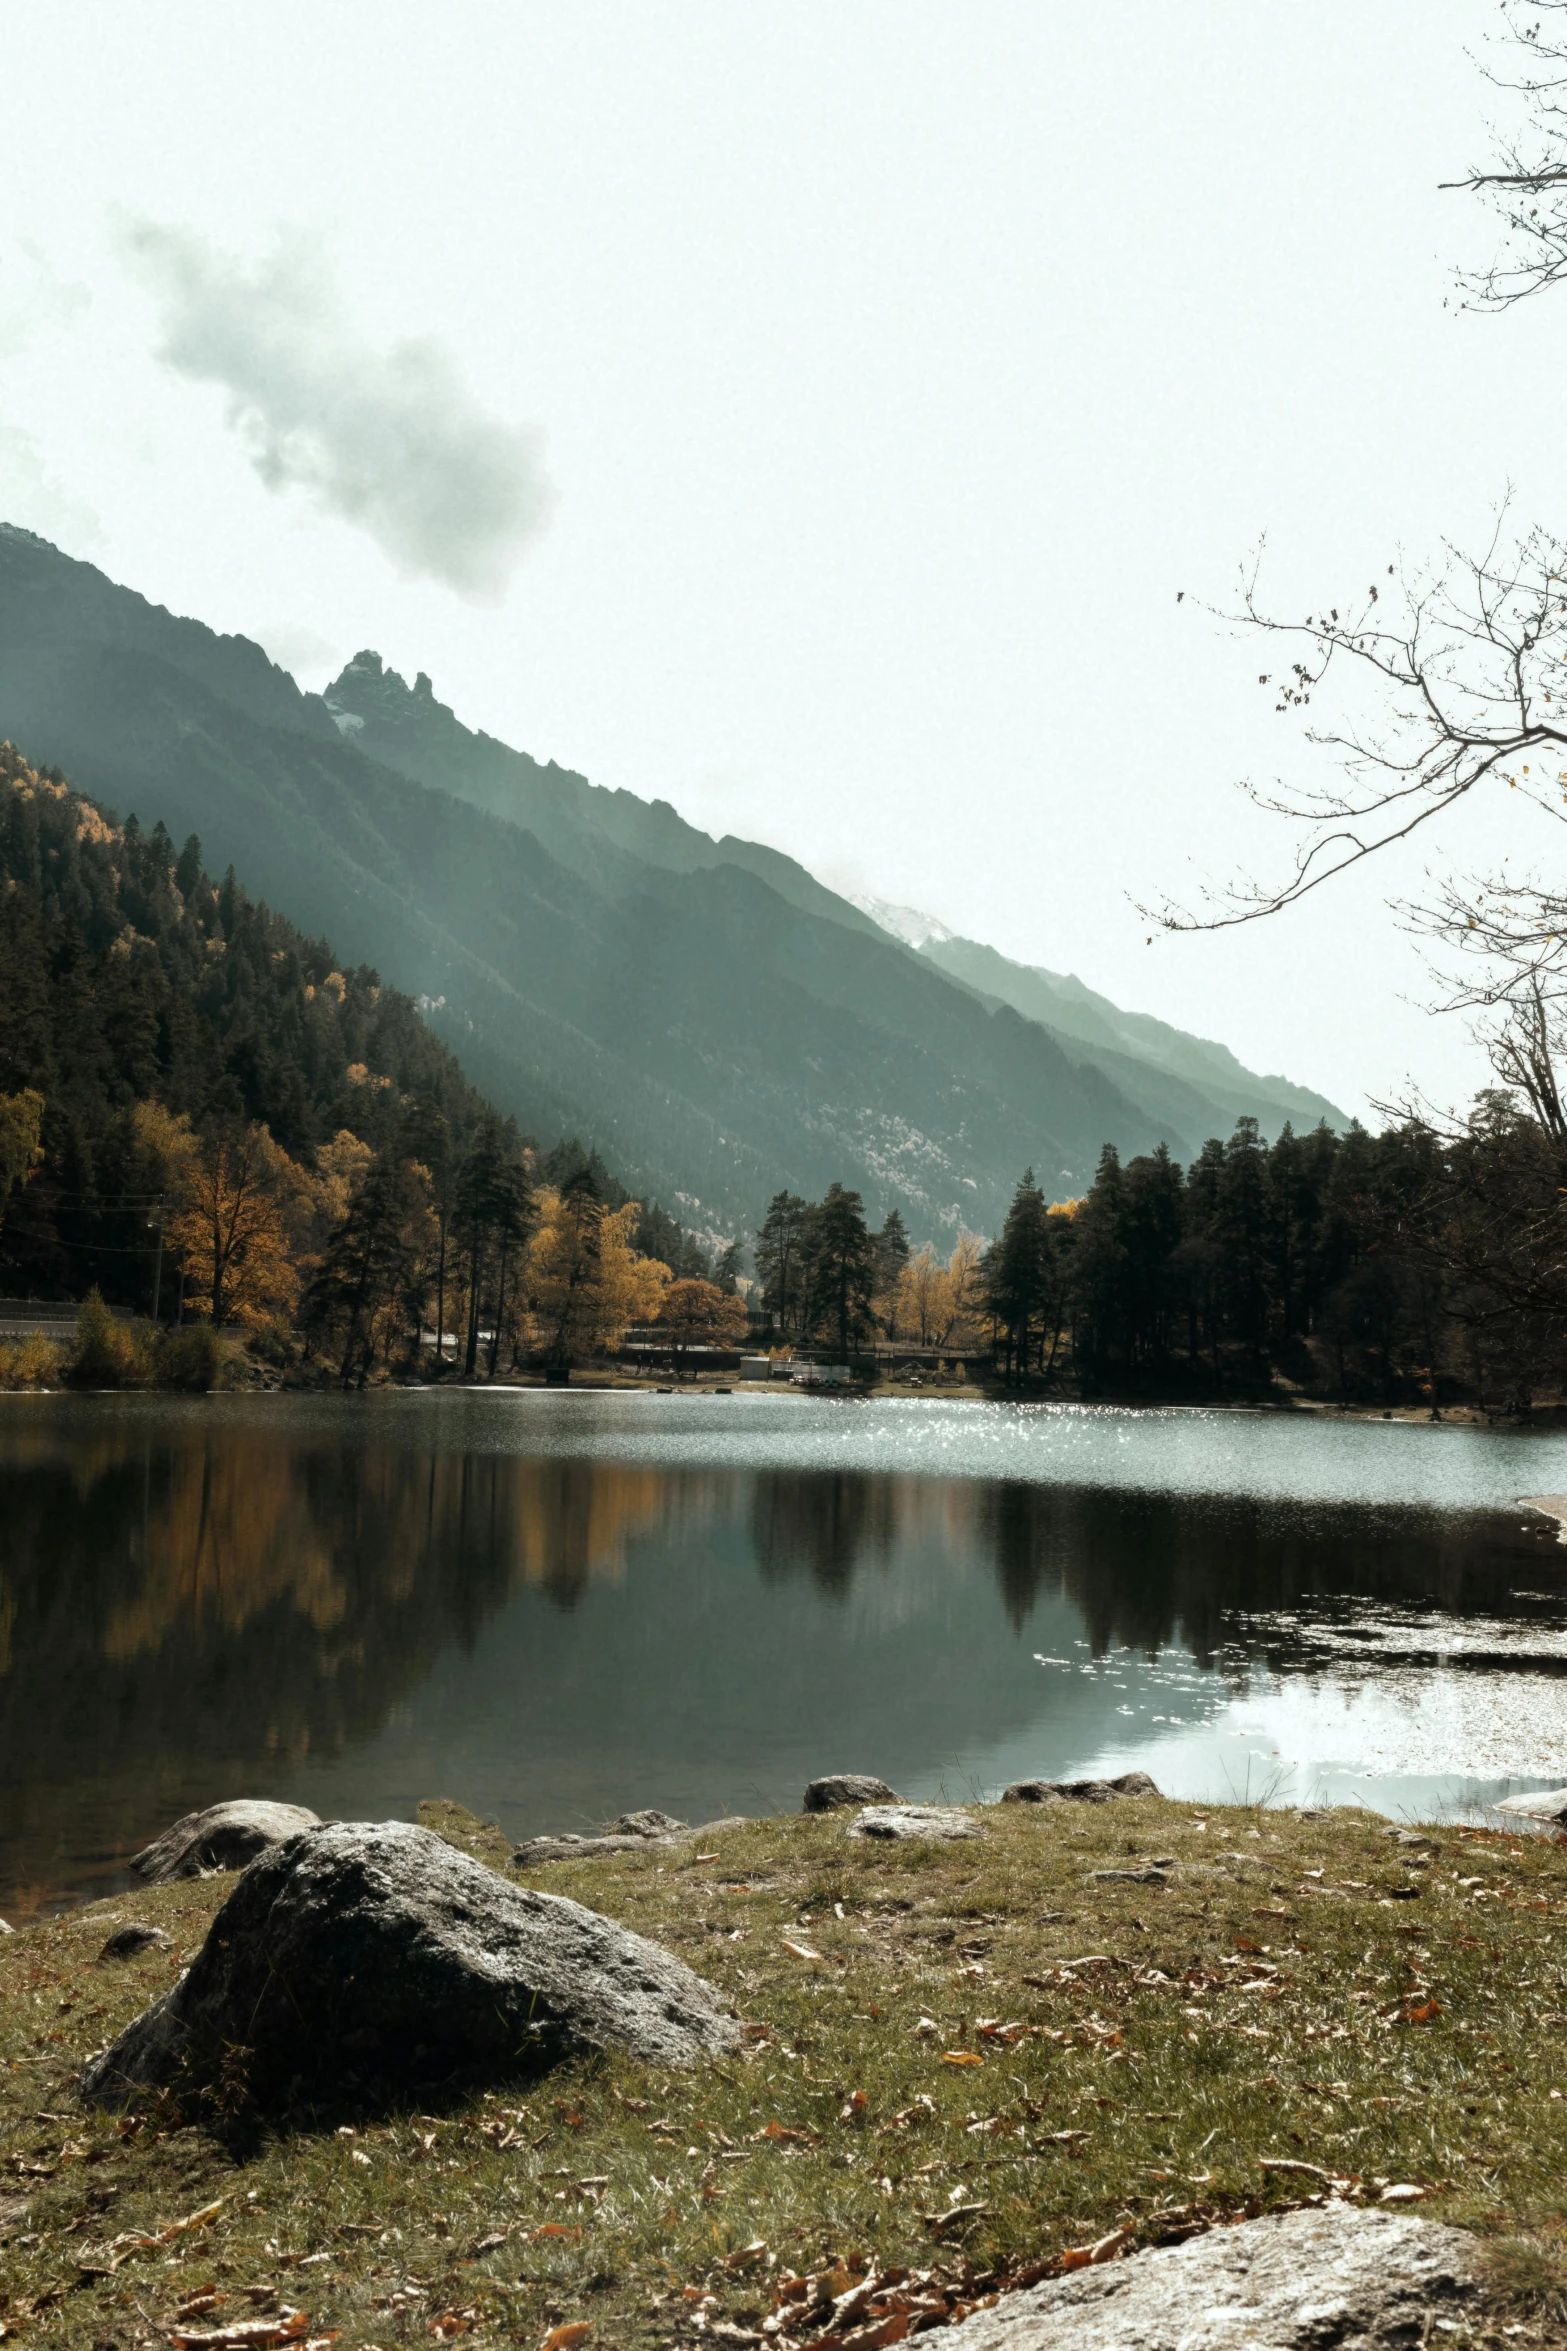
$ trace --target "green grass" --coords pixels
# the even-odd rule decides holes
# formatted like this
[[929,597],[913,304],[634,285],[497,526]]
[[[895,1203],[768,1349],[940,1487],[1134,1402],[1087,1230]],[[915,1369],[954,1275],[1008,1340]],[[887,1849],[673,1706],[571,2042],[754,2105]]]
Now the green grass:
[[[634,2346],[754,2335],[790,2275],[850,2283],[870,2264],[924,2273],[954,2311],[1028,2268],[1122,2231],[1127,2245],[1170,2240],[1216,2219],[1291,2204],[1337,2180],[1368,2202],[1393,2185],[1425,2190],[1420,2209],[1485,2231],[1507,2292],[1535,2331],[1563,2299],[1567,2237],[1567,1846],[1448,1830],[1424,1870],[1375,1817],[1193,1809],[1150,1801],[987,1809],[980,1843],[879,1848],[846,1839],[846,1815],[755,1823],[700,1845],[549,1866],[529,1881],[587,1903],[657,1939],[730,1992],[747,2024],[743,2053],[681,2075],[603,2056],[436,2111],[239,2143],[170,2116],[123,2124],[75,2104],[74,2068],[170,1982],[232,1882],[224,1878],[117,1897],[0,1942],[0,2324],[39,2346],[163,2342],[179,2309],[208,2288],[223,2297],[195,2327],[249,2318],[273,2296],[350,2345],[433,2342],[436,2332],[539,2344],[554,2325],[590,2322],[592,2346]],[[177,1948],[101,1968],[93,1960],[113,1920],[162,1924]],[[1164,1856],[1177,1863],[1166,1886],[1090,1875]],[[426,1813],[457,1842],[496,1852],[456,1807]],[[212,2220],[151,2244],[169,2225],[221,2200]]]

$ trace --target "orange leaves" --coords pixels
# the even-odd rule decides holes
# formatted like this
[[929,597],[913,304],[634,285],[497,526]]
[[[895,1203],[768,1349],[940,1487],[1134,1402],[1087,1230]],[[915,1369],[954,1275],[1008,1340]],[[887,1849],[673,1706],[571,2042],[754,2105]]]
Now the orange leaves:
[[868,2103],[866,2095],[863,2091],[857,2090],[852,2093],[840,2111],[839,2120],[846,2123],[855,2123],[864,2119]]
[[981,2066],[985,2061],[980,2054],[968,2051],[956,2050],[942,2053],[940,2061],[943,2065],[958,2067],[965,2066]]
[[1443,2014],[1442,2005],[1433,1995],[1422,2001],[1406,2003],[1393,2021],[1409,2024],[1419,2024],[1431,2022]]
[[1063,2274],[1110,2261],[1131,2246],[1135,2238],[1135,2232],[1127,2228],[1118,2228],[1088,2247],[1070,2249],[1061,2255],[1058,2266]]
[[756,2136],[777,2142],[815,2144],[819,2135],[806,2127],[786,2126],[775,2120],[770,2120]]
[[555,2327],[544,2339],[539,2351],[570,2351],[570,2347],[582,2343],[592,2331],[590,2322],[578,2321]]
[[568,2224],[557,2222],[546,2222],[535,2228],[531,2233],[533,2238],[556,2237],[579,2241],[583,2233],[581,2225]]

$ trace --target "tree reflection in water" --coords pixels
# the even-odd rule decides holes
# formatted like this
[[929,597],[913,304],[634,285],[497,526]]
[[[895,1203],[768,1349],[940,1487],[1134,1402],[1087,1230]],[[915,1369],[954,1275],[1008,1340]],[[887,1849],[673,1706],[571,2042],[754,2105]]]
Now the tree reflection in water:
[[[608,1676],[653,1677],[670,1693],[663,1718],[715,1723],[753,1672],[757,1698],[735,1706],[736,1740],[788,1662],[766,1651],[775,1622],[845,1649],[838,1709],[897,1631],[905,1724],[925,1705],[955,1742],[984,1717],[997,1674],[1028,1658],[1027,1626],[1044,1605],[1067,1605],[1092,1651],[1187,1648],[1201,1664],[1251,1655],[1282,1670],[1312,1670],[1321,1615],[1355,1601],[1557,1623],[1555,1599],[1511,1592],[1553,1563],[1549,1528],[1403,1509],[1271,1504],[1098,1488],[827,1470],[712,1470],[419,1442],[422,1425],[318,1414],[306,1423],[172,1408],[95,1416],[40,1408],[7,1424],[0,1480],[0,1888],[13,1909],[60,1886],[93,1884],[171,1814],[228,1793],[265,1792],[299,1769],[365,1746],[453,1652],[483,1655],[501,1613],[531,1591],[549,1619],[592,1602],[602,1680],[558,1737],[607,1741],[617,1698]],[[527,1659],[563,1656],[535,1619]]]

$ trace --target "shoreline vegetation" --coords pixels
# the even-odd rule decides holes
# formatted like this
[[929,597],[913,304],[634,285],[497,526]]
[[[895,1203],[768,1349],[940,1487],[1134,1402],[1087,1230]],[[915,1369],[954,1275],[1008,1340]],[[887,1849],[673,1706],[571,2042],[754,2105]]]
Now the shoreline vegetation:
[[836,1369],[853,1387],[952,1388],[1089,1402],[1290,1404],[1518,1419],[1563,1408],[1567,1295],[1550,1241],[1565,1165],[1519,1056],[1520,1086],[1483,1096],[1468,1124],[1446,1135],[1413,1117],[1377,1136],[1357,1126],[1264,1138],[1250,1117],[1182,1168],[1164,1146],[1123,1163],[1110,1145],[1081,1197],[1054,1201],[1026,1170],[993,1240],[960,1229],[914,1246],[894,1201],[875,1224],[860,1193],[833,1182],[818,1201],[780,1189],[753,1234],[686,1231],[656,1199],[632,1195],[595,1150],[569,1138],[544,1151],[489,1103],[411,1001],[247,896],[232,871],[213,882],[194,836],[178,849],[161,826],[116,825],[63,778],[0,744],[0,1298],[84,1303],[69,1349],[29,1332],[0,1345],[0,1387],[368,1386],[389,1381],[625,1380],[633,1362],[663,1382],[732,1381],[748,1352]]
[[[1479,2340],[1558,2341],[1567,2303],[1561,2184],[1567,2145],[1560,2048],[1567,1843],[1483,1829],[1402,1830],[1354,1811],[1300,1815],[1141,1798],[966,1808],[978,1835],[948,1843],[855,1840],[842,1813],[718,1825],[692,1838],[519,1869],[499,1833],[451,1802],[420,1807],[423,1824],[514,1882],[584,1903],[670,1949],[736,2004],[741,2050],[673,2074],[619,2055],[583,2055],[535,2077],[425,2095],[419,2112],[374,2105],[265,2123],[236,2098],[185,2111],[164,2099],[125,2117],[84,2110],[73,2087],[80,2065],[173,1982],[236,1881],[232,1874],[128,1891],[0,1939],[0,2229],[6,2242],[0,2325],[24,2344],[139,2346],[274,2315],[293,2334],[393,2345],[463,2338],[623,2346],[856,2340],[832,2305],[877,2278],[942,2325],[1022,2283],[1265,2212],[1330,2201],[1409,2208],[1477,2230],[1493,2293]],[[169,1938],[116,1959],[103,1946],[135,1923]]]

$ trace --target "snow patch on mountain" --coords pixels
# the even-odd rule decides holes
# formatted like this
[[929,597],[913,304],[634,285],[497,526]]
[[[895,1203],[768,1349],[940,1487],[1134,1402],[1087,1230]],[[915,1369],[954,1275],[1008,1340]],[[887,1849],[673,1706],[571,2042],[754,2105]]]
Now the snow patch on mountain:
[[850,902],[888,933],[914,949],[920,950],[933,941],[939,943],[950,940],[956,935],[934,917],[916,909],[885,901],[870,894],[848,892]]

